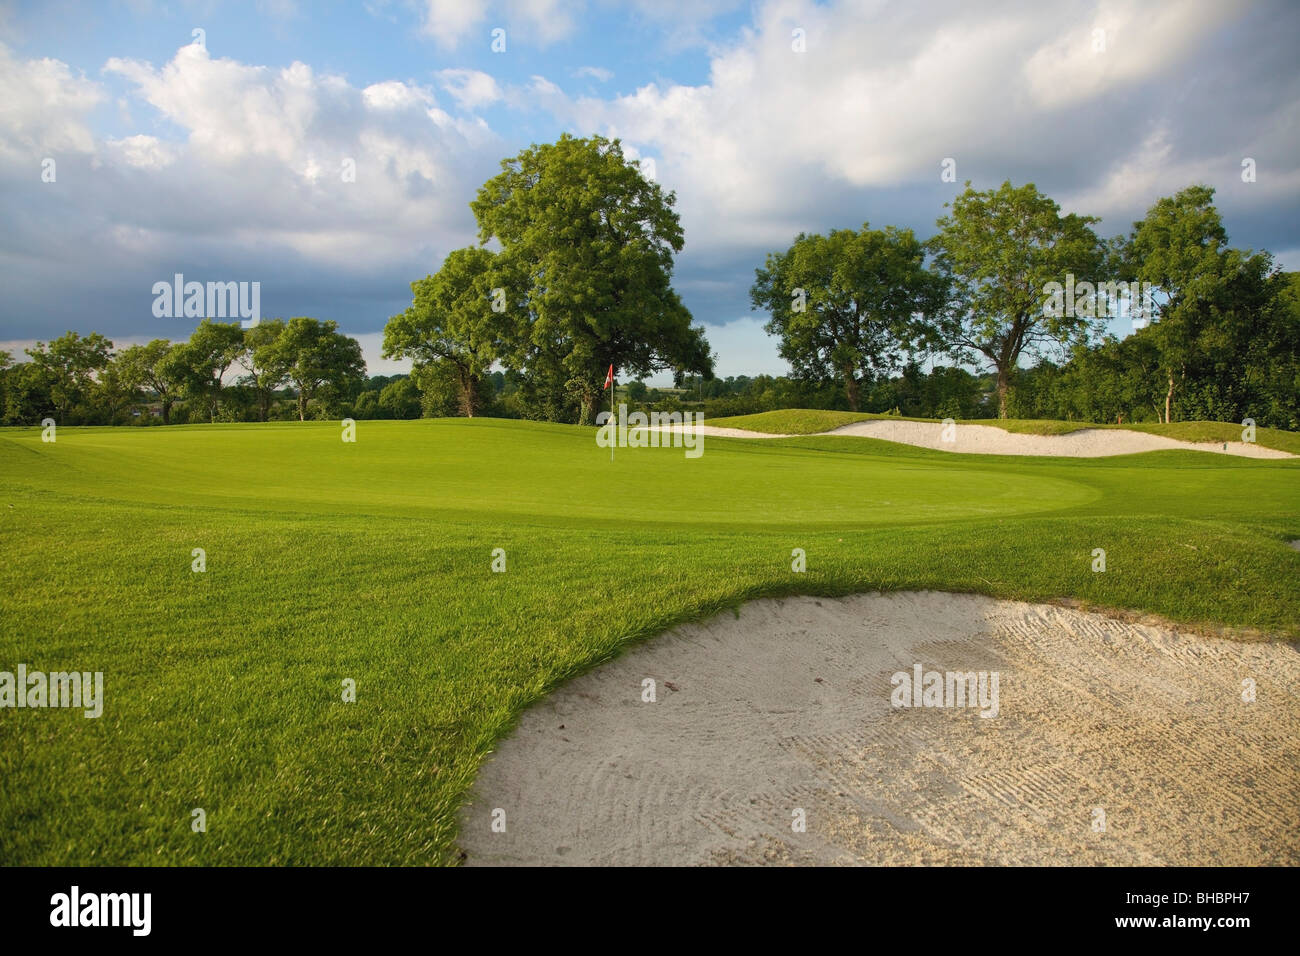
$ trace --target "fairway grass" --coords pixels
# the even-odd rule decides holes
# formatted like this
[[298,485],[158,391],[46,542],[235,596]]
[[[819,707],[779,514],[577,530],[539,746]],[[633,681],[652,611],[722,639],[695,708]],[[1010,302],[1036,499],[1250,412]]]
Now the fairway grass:
[[[1300,537],[1300,462],[1247,460],[1176,451],[1086,461],[953,455],[868,439],[805,437],[762,442],[709,438],[695,461],[673,448],[599,449],[589,428],[496,420],[359,421],[356,444],[341,443],[339,423],[59,429],[57,443],[42,443],[39,429],[0,431],[0,669],[103,671],[104,716],[89,720],[76,710],[0,710],[0,860],[7,864],[439,864],[456,862],[455,817],[479,763],[531,702],[636,640],[756,597],[930,589],[1131,610],[1199,629],[1234,628],[1300,638],[1300,555],[1286,543]],[[807,573],[791,572],[793,548],[807,551]],[[507,572],[490,571],[494,548],[506,550]],[[206,573],[191,571],[193,548],[206,550]],[[191,831],[193,809],[205,809],[207,833]],[[1095,548],[1106,549],[1106,572],[1091,571]],[[356,681],[356,703],[342,702],[343,680]]]

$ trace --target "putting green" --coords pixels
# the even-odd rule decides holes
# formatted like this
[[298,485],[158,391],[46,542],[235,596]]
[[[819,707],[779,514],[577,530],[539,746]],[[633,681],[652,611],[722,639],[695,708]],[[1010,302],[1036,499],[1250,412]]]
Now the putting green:
[[19,437],[18,445],[39,455],[14,472],[13,480],[34,493],[71,485],[102,501],[247,508],[260,511],[427,516],[443,511],[571,520],[756,527],[860,526],[931,519],[944,520],[1025,513],[1081,504],[1098,496],[1087,484],[1042,472],[1015,473],[941,458],[898,460],[827,454],[794,441],[763,450],[733,439],[706,439],[699,459],[687,459],[682,449],[625,448],[616,450],[613,463],[585,429],[498,420],[359,423],[356,443],[344,443],[337,423],[172,427],[163,436],[154,429],[63,429],[53,445]]

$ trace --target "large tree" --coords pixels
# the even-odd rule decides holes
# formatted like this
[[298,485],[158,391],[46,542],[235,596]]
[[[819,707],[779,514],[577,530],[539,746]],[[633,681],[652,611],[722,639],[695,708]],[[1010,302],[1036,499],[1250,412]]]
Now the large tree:
[[283,362],[289,379],[298,391],[298,410],[300,420],[305,420],[308,403],[315,397],[326,395],[341,395],[364,378],[365,366],[360,345],[356,340],[337,331],[337,323],[308,317],[295,317],[290,319],[272,347],[274,353],[267,361]]
[[237,360],[245,371],[244,381],[256,394],[260,422],[268,421],[271,400],[276,390],[283,386],[288,376],[288,357],[284,351],[275,347],[286,326],[282,319],[261,320],[257,325],[244,330],[244,349]]
[[939,345],[963,361],[980,356],[995,370],[1000,418],[1007,417],[1007,393],[1021,355],[1080,340],[1093,323],[1086,310],[1045,310],[1048,283],[1066,284],[1068,275],[1093,282],[1105,259],[1105,247],[1089,226],[1098,219],[1072,214],[1061,216],[1058,204],[1029,184],[1014,188],[1008,180],[995,190],[977,191],[967,181],[965,191],[946,205],[952,212],[936,221],[940,231],[931,241],[938,270],[950,280],[950,300],[944,315],[930,326],[931,336]]
[[1300,272],[1278,272],[1270,279],[1275,291],[1267,312],[1266,335],[1252,337],[1245,369],[1245,377],[1257,395],[1258,407],[1252,407],[1249,413],[1262,423],[1293,430],[1300,430]]
[[47,344],[39,341],[31,348],[26,350],[33,366],[33,380],[42,382],[54,411],[54,417],[59,424],[63,424],[75,409],[86,415],[90,410],[87,406],[96,376],[107,368],[112,358],[112,342],[98,332],[83,336],[73,330]]
[[385,413],[384,417],[395,419],[414,419],[420,417],[422,408],[422,396],[415,382],[409,376],[395,379],[384,386],[378,394],[377,407]]
[[942,302],[942,278],[925,268],[925,247],[910,230],[891,227],[873,231],[865,222],[861,230],[832,230],[828,236],[800,234],[787,252],[769,254],[764,268],[758,269],[750,294],[754,309],[766,310],[771,316],[765,330],[780,338],[779,354],[789,362],[797,378],[818,382],[836,377],[843,385],[850,410],[860,410],[862,384],[899,367],[899,359],[913,337],[914,316],[936,310]]
[[1227,234],[1213,200],[1214,188],[1195,184],[1170,197],[1161,197],[1133,227],[1125,257],[1137,279],[1152,283],[1161,295],[1154,302],[1159,316],[1148,333],[1158,348],[1160,373],[1165,386],[1164,421],[1171,421],[1178,387],[1217,339],[1221,350],[1228,330],[1227,316],[1244,308],[1254,313],[1259,308],[1258,298],[1272,263],[1227,247]]
[[[416,366],[443,365],[456,385],[461,415],[473,418],[483,405],[482,383],[493,362],[501,355],[503,334],[510,317],[505,312],[504,292],[500,299],[494,296],[494,253],[478,247],[451,251],[437,273],[412,283],[413,305],[402,314],[391,317],[384,330],[383,357],[412,359]],[[494,299],[500,308],[494,313]]]
[[169,424],[171,411],[178,390],[183,386],[185,378],[184,371],[176,356],[177,346],[165,339],[155,339],[146,344],[131,346],[119,353],[116,359],[120,378],[125,387],[132,390],[146,389],[156,394],[161,405],[163,424]]
[[15,364],[4,371],[4,400],[3,423],[7,425],[31,424],[56,413],[50,393],[48,376],[32,361]]
[[642,175],[637,165],[625,159],[620,142],[597,136],[583,140],[565,134],[555,144],[535,145],[502,162],[502,172],[484,184],[471,206],[478,221],[480,242],[500,241],[496,270],[508,307],[501,323],[509,336],[506,364],[564,391],[579,407],[579,421],[590,423],[598,406],[608,365],[638,378],[671,367],[712,375],[713,361],[701,328],[692,326],[690,315],[671,286],[672,257],[683,248],[683,233],[673,206],[676,197]]
[[185,389],[188,394],[203,401],[207,407],[210,422],[215,422],[220,405],[225,375],[245,349],[243,330],[238,322],[220,323],[205,318],[196,328],[187,342],[179,346],[166,360],[185,379]]

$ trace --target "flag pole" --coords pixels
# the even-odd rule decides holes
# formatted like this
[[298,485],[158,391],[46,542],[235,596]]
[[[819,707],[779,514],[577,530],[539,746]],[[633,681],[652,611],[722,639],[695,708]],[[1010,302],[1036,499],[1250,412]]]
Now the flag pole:
[[611,430],[610,453],[611,464],[614,460],[614,447],[616,443],[618,432],[617,425],[614,419],[614,396],[616,388],[614,381],[614,366],[612,362],[609,367],[603,388],[610,390],[610,404],[611,408],[610,417],[608,424]]

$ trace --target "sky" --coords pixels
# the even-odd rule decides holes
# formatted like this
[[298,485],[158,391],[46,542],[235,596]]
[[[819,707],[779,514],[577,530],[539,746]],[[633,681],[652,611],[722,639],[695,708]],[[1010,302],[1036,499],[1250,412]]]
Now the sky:
[[506,157],[566,133],[615,137],[675,198],[686,239],[672,281],[697,322],[705,326],[720,376],[788,372],[748,298],[756,267],[800,233],[896,224],[927,238],[967,179],[979,189],[1032,182],[1069,212],[1098,216],[1101,236],[1125,234],[1153,202],[1195,182],[1212,185],[1233,246],[1269,250],[1283,268],[1300,270],[1300,4],[1288,2],[922,2],[918,3],[694,0],[423,0],[200,2],[0,3],[0,348],[15,351],[70,330],[103,332],[120,347],[158,337],[185,339],[195,320],[154,316],[154,284],[182,273],[187,281],[260,282],[262,316],[330,318],[361,341],[372,375],[410,367],[380,358],[383,324],[410,304],[410,281],[436,271],[448,251],[478,242],[469,202]]

